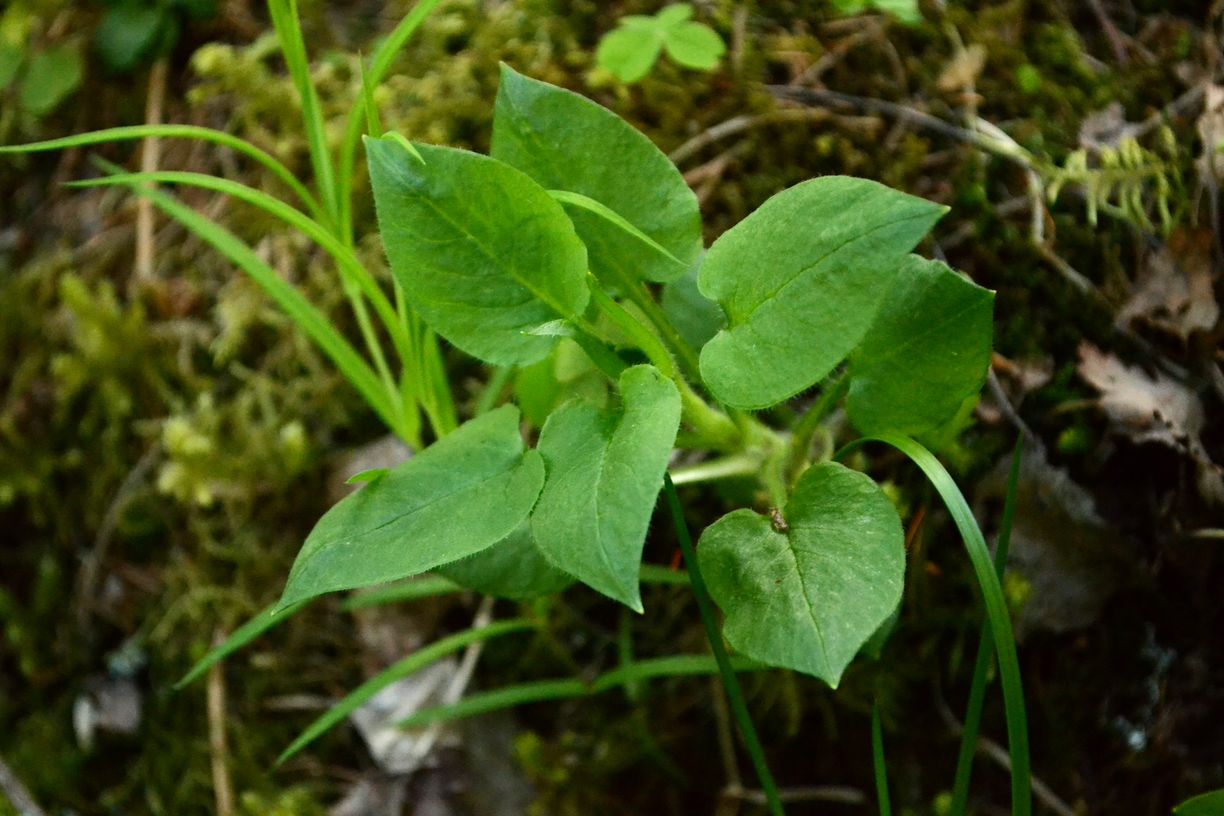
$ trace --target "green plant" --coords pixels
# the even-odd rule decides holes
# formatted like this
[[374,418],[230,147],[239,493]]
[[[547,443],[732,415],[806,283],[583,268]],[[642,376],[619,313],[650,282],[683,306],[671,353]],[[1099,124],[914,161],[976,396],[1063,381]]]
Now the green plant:
[[[782,809],[734,674],[773,666],[803,672],[836,686],[859,650],[886,637],[902,596],[905,558],[899,514],[878,484],[813,443],[839,402],[865,442],[880,440],[905,453],[927,474],[960,529],[982,591],[1003,686],[1013,767],[1013,811],[1029,813],[1027,738],[1016,654],[998,575],[966,503],[942,465],[913,437],[938,431],[976,397],[989,363],[993,296],[944,265],[909,254],[946,209],[866,180],[834,176],[812,180],[778,193],[704,252],[698,203],[678,171],[648,139],[614,114],[583,97],[503,68],[490,156],[383,135],[371,97],[396,53],[437,1],[419,4],[374,56],[337,154],[330,151],[292,0],[270,0],[272,17],[301,101],[316,190],[310,191],[270,155],[225,133],[179,126],[123,128],[0,151],[48,149],[153,135],[197,138],[232,148],[267,169],[295,195],[297,206],[236,182],[187,172],[123,173],[116,168],[80,186],[123,185],[150,200],[249,274],[326,353],[392,431],[421,451],[399,467],[355,476],[364,486],[327,512],[305,540],[279,602],[243,627],[192,671],[184,683],[322,594],[388,583],[433,571],[442,580],[383,591],[383,599],[467,589],[514,599],[539,598],[578,581],[641,613],[640,581],[677,579],[640,562],[656,498],[664,485],[713,654],[631,660],[591,682],[562,678],[487,692],[411,717],[412,726],[538,700],[584,696],[662,676],[720,673],[774,814]],[[151,184],[182,184],[223,192],[273,215],[333,256],[365,345],[364,356],[317,310],[238,238]],[[697,462],[671,472],[678,485],[735,477],[756,483],[759,499],[706,526],[694,551],[667,469],[676,447]],[[295,753],[387,684],[455,649],[538,625],[528,617],[461,631],[374,677],[313,724],[281,757]],[[351,192],[357,142],[363,130],[379,228],[392,273],[391,295],[355,255]],[[493,368],[471,419],[459,424],[435,335]],[[775,409],[817,385],[820,395],[796,420]],[[511,383],[528,414],[504,400]],[[393,374],[379,327],[400,363]],[[720,635],[712,602],[726,615]]]
[[94,48],[103,65],[112,72],[126,73],[170,50],[178,40],[183,24],[188,21],[206,19],[215,15],[215,0],[105,0],[107,7],[94,34]]
[[69,38],[59,42],[44,43],[40,17],[46,10],[27,2],[15,2],[0,13],[0,110],[0,134],[7,130],[8,121],[17,111],[35,121],[50,115],[78,89],[84,77],[84,61],[79,39]]
[[1224,812],[1224,789],[1201,794],[1183,802],[1173,809],[1173,816],[1216,816]]
[[618,28],[604,36],[599,45],[596,55],[597,64],[625,83],[636,83],[648,74],[663,52],[679,65],[699,70],[712,70],[718,63],[727,48],[721,38],[710,26],[691,20],[693,9],[689,3],[678,3],[667,6],[654,15],[627,15],[619,20]]

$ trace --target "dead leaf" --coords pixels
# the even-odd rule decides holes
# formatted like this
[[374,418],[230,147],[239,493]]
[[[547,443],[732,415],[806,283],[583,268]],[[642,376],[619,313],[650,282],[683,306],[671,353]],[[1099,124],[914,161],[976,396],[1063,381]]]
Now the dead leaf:
[[[1023,578],[1027,588],[1016,622],[1018,639],[1036,631],[1063,632],[1088,627],[1097,620],[1105,603],[1126,581],[1127,555],[1118,536],[1098,514],[1092,496],[1064,470],[1051,466],[1042,450],[1027,446],[1022,458],[1007,568]],[[1005,495],[1011,458],[1006,456],[975,490],[978,503],[990,500],[1001,502]]]
[[1087,343],[1080,345],[1078,372],[1082,378],[1101,393],[1098,403],[1109,418],[1113,430],[1137,443],[1159,443],[1175,449],[1194,460],[1199,488],[1203,498],[1213,503],[1224,501],[1224,472],[1210,460],[1200,438],[1204,423],[1204,412],[1201,401],[1190,388],[1163,375],[1151,376],[1137,368],[1126,365],[1116,358]]
[[939,90],[947,93],[970,89],[985,66],[987,51],[984,45],[974,43],[956,53],[952,59],[945,67],[937,81],[937,86]]
[[1116,322],[1121,329],[1139,321],[1183,340],[1196,332],[1207,332],[1214,328],[1219,317],[1219,306],[1214,293],[1212,277],[1212,237],[1209,231],[1192,232],[1181,229],[1172,235],[1168,243],[1147,255],[1130,298],[1117,315]]

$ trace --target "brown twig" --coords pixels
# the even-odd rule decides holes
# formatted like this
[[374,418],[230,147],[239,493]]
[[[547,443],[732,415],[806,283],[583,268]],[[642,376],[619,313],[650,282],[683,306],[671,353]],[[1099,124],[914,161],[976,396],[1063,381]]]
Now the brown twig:
[[[142,286],[152,280],[154,272],[155,228],[152,202],[147,197],[139,197],[137,204],[135,281]],[[145,119],[147,124],[156,125],[162,123],[168,64],[168,58],[162,57],[153,64],[149,76]],[[144,139],[141,160],[141,173],[157,172],[160,159],[160,140],[154,137]]]
[[711,144],[758,127],[779,122],[820,120],[828,117],[824,110],[798,109],[783,109],[762,114],[738,116],[708,128],[684,143],[670,153],[669,157],[673,163],[680,164]]
[[[209,669],[207,677],[207,707],[211,770],[217,816],[231,816],[234,812],[234,792],[228,766],[228,752],[226,732],[226,693],[221,663],[217,662]],[[224,634],[219,628],[214,637],[214,647],[220,645],[224,640]]]

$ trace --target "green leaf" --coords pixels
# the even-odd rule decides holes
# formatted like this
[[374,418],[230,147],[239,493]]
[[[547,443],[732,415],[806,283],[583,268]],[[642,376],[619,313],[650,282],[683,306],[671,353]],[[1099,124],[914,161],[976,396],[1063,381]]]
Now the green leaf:
[[175,689],[180,689],[188,685],[200,677],[210,668],[235,652],[243,648],[263,634],[291,617],[304,606],[305,602],[277,611],[276,605],[268,606],[237,629],[219,645],[211,650],[181,679],[175,685]]
[[328,592],[383,583],[415,575],[487,548],[509,535],[525,520],[542,488],[544,469],[539,455],[533,451],[523,452],[518,410],[509,404],[470,421],[388,473],[385,477],[346,497],[323,516],[306,539],[289,576],[279,607]]
[[846,407],[851,421],[863,434],[896,433],[915,435],[936,429],[953,417],[965,400],[981,389],[991,357],[993,292],[972,283],[942,263],[911,256],[906,259],[870,330],[850,357],[851,384]]
[[718,304],[704,297],[698,289],[698,266],[694,266],[682,277],[664,286],[661,295],[661,304],[663,311],[686,343],[695,349],[701,348],[725,326],[726,318]]
[[867,476],[832,462],[813,466],[801,476],[784,510],[785,530],[777,528],[770,519],[748,510],[733,511],[705,530],[698,546],[699,563],[713,597],[725,613],[724,635],[738,652],[768,664],[811,674],[836,687],[846,666],[899,604],[903,587],[905,556],[901,526],[894,508],[877,484]]
[[503,540],[480,552],[461,560],[436,568],[435,572],[465,587],[486,595],[515,600],[524,600],[554,594],[574,583],[574,578],[551,565],[542,555],[531,532],[529,525],[525,523]]
[[64,45],[35,55],[28,63],[19,91],[19,101],[23,109],[37,117],[45,116],[53,111],[80,86],[84,73],[83,61],[78,47],[74,45]]
[[580,402],[570,402],[554,412],[542,430],[538,445],[549,475],[530,523],[539,548],[552,563],[598,591],[642,612],[638,576],[644,539],[679,425],[681,406],[677,387],[650,365],[627,368],[619,379],[620,410],[602,410]]
[[95,32],[94,39],[95,50],[106,69],[118,73],[123,73],[133,70],[142,62],[153,55],[161,37],[166,18],[164,11],[157,6],[125,2],[110,8],[104,15]]
[[598,66],[608,71],[620,81],[627,84],[636,83],[647,75],[657,60],[663,48],[663,34],[653,27],[643,26],[623,26],[603,36],[595,53]]
[[0,92],[4,91],[15,79],[25,57],[24,49],[20,43],[9,43],[0,38]]
[[394,274],[413,306],[437,333],[469,354],[496,365],[527,364],[543,358],[556,342],[556,338],[527,334],[531,329],[550,320],[579,316],[588,302],[586,250],[562,208],[548,193],[520,171],[491,158],[452,148],[416,144],[419,159],[390,138],[365,140],[382,239]]
[[692,6],[687,3],[679,3],[669,5],[662,9],[655,15],[654,19],[660,27],[668,28],[676,26],[691,18],[694,12]]
[[676,26],[668,30],[665,35],[664,46],[669,57],[682,66],[700,70],[710,70],[716,66],[727,49],[720,36],[709,26],[695,22],[688,22]]
[[547,189],[578,194],[601,204],[666,251],[644,252],[641,238],[600,214],[570,202],[566,210],[590,254],[591,270],[606,283],[615,286],[644,279],[664,282],[679,277],[698,259],[702,249],[701,220],[697,200],[677,169],[649,139],[606,108],[572,92],[521,75],[504,65],[495,110],[492,155],[528,174]]
[[1224,813],[1224,788],[1199,795],[1185,801],[1173,808],[1173,816],[1219,816]]
[[879,306],[893,286],[904,257],[947,209],[867,180],[832,176],[805,181],[774,196],[712,245],[699,270],[700,293],[721,303],[729,322],[702,350],[700,361],[702,377],[718,399],[734,407],[756,409],[777,404],[818,382],[856,347],[872,323]]

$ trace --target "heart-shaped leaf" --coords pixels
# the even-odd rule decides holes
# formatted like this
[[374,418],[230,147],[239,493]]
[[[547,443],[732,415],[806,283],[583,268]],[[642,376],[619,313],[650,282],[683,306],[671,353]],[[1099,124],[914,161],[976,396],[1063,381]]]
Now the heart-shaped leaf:
[[966,399],[981,389],[991,358],[993,293],[972,283],[942,263],[911,256],[903,264],[895,284],[876,317],[875,322],[850,359],[851,384],[846,409],[852,422],[863,434],[894,433],[914,435],[931,431],[951,419]]
[[907,254],[947,208],[862,179],[831,176],[804,182],[775,195],[711,246],[700,268],[699,285],[702,294],[721,303],[729,322],[701,351],[701,374],[713,393],[730,406],[751,409],[772,406],[815,384],[859,345],[891,287]]
[[558,409],[543,426],[538,446],[547,467],[547,480],[530,522],[540,550],[552,563],[598,591],[642,612],[638,579],[643,543],[680,421],[681,402],[675,385],[650,365],[627,368],[619,378],[620,407],[603,410],[582,402],[570,402]]
[[799,480],[783,514],[784,525],[746,509],[731,512],[706,529],[699,542],[698,557],[711,594],[725,614],[724,635],[738,652],[765,663],[811,674],[836,687],[847,664],[900,603],[906,562],[901,525],[892,504],[872,479],[833,462],[812,466]]
[[524,76],[504,65],[496,103],[491,155],[523,171],[546,189],[579,194],[606,207],[667,252],[648,252],[639,237],[591,208],[571,202],[565,208],[589,251],[592,271],[610,286],[643,279],[665,281],[681,277],[702,251],[701,222],[697,199],[677,169],[647,137],[607,109],[575,93]]
[[527,517],[543,485],[544,467],[538,452],[525,451],[518,427],[519,411],[507,405],[470,421],[382,477],[343,499],[323,516],[307,538],[293,566],[278,608],[327,592],[367,586],[413,576],[480,551],[508,537]]
[[416,155],[391,137],[366,140],[381,237],[393,272],[414,307],[431,327],[461,350],[496,365],[526,364],[543,358],[557,341],[553,336],[529,334],[535,327],[553,320],[580,315],[588,300],[586,251],[564,210],[546,191],[521,172],[494,159],[458,149],[415,144]]

